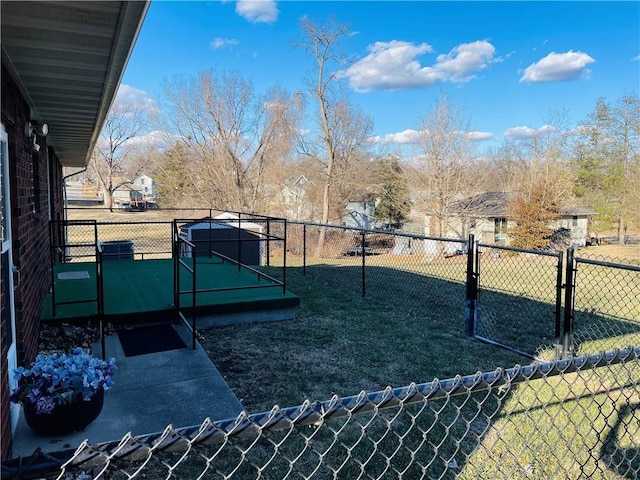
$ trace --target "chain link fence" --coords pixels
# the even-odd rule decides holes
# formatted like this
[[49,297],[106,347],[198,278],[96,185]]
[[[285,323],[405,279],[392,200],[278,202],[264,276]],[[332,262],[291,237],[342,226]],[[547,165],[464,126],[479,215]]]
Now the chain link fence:
[[563,257],[562,253],[535,251],[492,245],[479,244],[475,269],[479,280],[478,309],[474,335],[479,339],[496,343],[533,358],[554,358],[560,339],[560,325],[562,286],[562,273]]
[[400,303],[412,305],[412,315],[425,318],[436,317],[441,310],[457,309],[460,319],[464,319],[466,267],[466,241],[394,232],[370,231],[332,225],[290,223],[288,238],[290,253],[288,257],[289,266],[303,269],[304,274],[335,287],[369,298],[382,300],[389,309]]
[[293,408],[274,407],[270,412],[253,415],[241,414],[238,418],[178,429],[169,426],[161,433],[137,437],[128,434],[119,441],[97,445],[82,444],[75,449],[3,464],[2,478],[32,478],[29,473],[48,478],[81,478],[79,471],[89,475],[84,478],[119,479],[141,478],[208,479],[279,479],[292,478],[315,479],[466,479],[489,478],[531,479],[600,478],[604,479],[637,478],[640,474],[640,398],[637,387],[640,381],[640,347],[587,356],[492,371],[375,392],[320,402],[308,402]]
[[[634,479],[640,477],[640,374],[638,266],[584,257],[563,260],[563,256],[484,245],[477,251],[463,241],[332,226],[270,222],[264,227],[288,242],[268,247],[266,267],[282,264],[301,269],[309,276],[361,296],[383,299],[388,306],[410,302],[415,315],[460,319],[460,331],[464,326],[470,278],[477,279],[476,335],[484,334],[495,343],[538,356],[534,364],[383,390],[287,408],[274,407],[271,411],[179,429],[168,426],[164,432],[136,437],[129,434],[117,441],[98,445],[82,444],[75,449],[3,462],[1,478],[99,478],[103,479],[156,478],[193,479],[197,478],[414,479],[474,479],[481,478],[556,479],[573,478]],[[119,222],[117,226],[99,225],[114,241],[133,240],[134,250],[148,255],[154,242],[142,243]],[[572,333],[572,355],[562,360],[544,360],[561,334]],[[570,290],[564,298],[564,318],[560,317],[564,273],[569,271]],[[559,332],[560,320],[572,320],[569,331]],[[78,249],[84,240],[76,239]]]
[[575,257],[575,267],[573,271],[573,314],[572,337],[574,354],[578,354],[623,347],[640,344],[640,261],[581,254]]
[[[637,261],[595,257],[583,251],[571,261],[562,254],[480,244],[471,263],[468,241],[394,232],[364,230],[340,226],[292,222],[258,215],[233,213],[246,225],[255,224],[261,233],[261,269],[283,281],[286,273],[282,266],[301,270],[304,274],[345,291],[384,302],[386,308],[411,305],[411,316],[427,319],[453,315],[461,320],[459,330],[532,358],[549,359],[582,352],[592,352],[631,345],[640,325],[640,284]],[[184,217],[187,222],[219,215],[215,209],[142,212],[116,215],[142,219],[127,221],[101,221],[99,211],[88,215],[97,217],[97,239],[111,249],[105,251],[105,259],[125,257],[139,259],[171,258],[171,221],[161,218]],[[66,238],[66,248],[59,248],[58,257],[70,261],[95,261],[94,224],[72,220],[65,229],[61,223],[54,226],[52,235]],[[469,312],[469,284],[477,283],[473,310]],[[565,272],[572,267],[574,274],[567,282]],[[567,284],[573,289],[567,300],[564,290]],[[233,225],[237,218],[218,219]],[[567,308],[576,312],[569,312],[572,320],[565,320]],[[472,333],[466,328],[470,322],[473,326]]]
[[[633,337],[640,325],[640,292],[639,267],[633,260],[612,262],[584,256],[569,259],[561,252],[537,251],[487,244],[470,245],[468,241],[393,232],[372,231],[333,225],[289,223],[288,265],[302,269],[304,274],[335,287],[369,298],[382,300],[389,309],[400,303],[411,305],[413,316],[420,318],[436,318],[446,312],[460,319],[459,328],[483,341],[503,347],[532,359],[547,360],[581,352],[594,352],[637,344]],[[576,275],[566,282],[567,269],[576,270]],[[575,288],[566,296],[566,283]],[[575,307],[575,322],[564,318],[572,315]]]

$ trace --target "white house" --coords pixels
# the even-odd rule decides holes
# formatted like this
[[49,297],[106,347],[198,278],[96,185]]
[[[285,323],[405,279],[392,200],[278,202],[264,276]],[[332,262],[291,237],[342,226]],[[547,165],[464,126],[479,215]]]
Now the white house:
[[157,185],[151,177],[145,174],[139,176],[134,180],[134,184],[138,187],[143,196],[145,200],[150,200],[154,199],[157,195]]
[[[505,192],[486,192],[457,202],[455,214],[452,212],[446,227],[446,237],[467,238],[469,234],[473,234],[476,240],[486,244],[492,244],[509,245],[510,241],[509,233],[516,225],[509,217],[508,210],[509,194]],[[594,211],[584,208],[567,208],[561,211],[557,219],[547,226],[556,231],[562,230],[569,231],[571,245],[578,247],[585,246],[588,238],[588,217],[598,214]],[[425,230],[428,235],[433,222],[431,217],[425,215]]]
[[374,216],[375,212],[375,203],[373,202],[361,201],[363,202],[348,202],[346,206],[346,213],[343,218],[343,225],[350,227],[354,227],[364,229],[373,229],[375,226],[376,220]]

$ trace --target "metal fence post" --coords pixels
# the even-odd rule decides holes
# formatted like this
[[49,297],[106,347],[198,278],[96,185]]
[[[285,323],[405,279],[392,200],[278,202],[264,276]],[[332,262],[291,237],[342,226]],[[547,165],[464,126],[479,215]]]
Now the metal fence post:
[[[270,230],[270,220],[271,219],[267,218],[266,227],[266,236],[267,240],[266,251],[266,266],[269,267],[270,265],[270,245],[271,241]],[[285,238],[286,236],[286,223],[285,225]]]
[[307,230],[307,226],[305,223],[303,226],[303,244],[302,248],[303,252],[303,276],[306,276],[306,244],[307,234],[306,236]]
[[469,336],[474,336],[477,317],[478,283],[478,273],[475,267],[480,264],[476,260],[478,254],[474,236],[472,233],[468,238],[467,253],[466,288],[465,321],[465,334]]
[[571,358],[573,355],[573,330],[574,308],[575,266],[574,268],[574,249],[570,247],[567,251],[566,266],[565,295],[564,318],[563,333],[562,331],[563,358]]
[[555,324],[555,360],[560,360],[562,353],[562,341],[561,337],[562,321],[562,291],[564,286],[563,283],[563,253],[560,251],[558,258],[557,267],[556,290]]
[[283,284],[282,295],[286,295],[287,268],[287,231],[288,225],[286,219],[284,219],[284,230],[283,261],[283,265],[282,267],[283,271],[282,276],[283,280]]
[[365,286],[366,282],[365,265],[365,238],[366,234],[363,230],[361,233],[361,250],[362,272],[362,297],[365,297],[366,292],[366,288]]
[[242,230],[241,224],[242,220],[241,217],[242,213],[238,213],[238,235],[237,239],[238,243],[238,255],[237,259],[238,263],[238,271],[242,270],[241,269],[242,257],[242,233],[241,228]]

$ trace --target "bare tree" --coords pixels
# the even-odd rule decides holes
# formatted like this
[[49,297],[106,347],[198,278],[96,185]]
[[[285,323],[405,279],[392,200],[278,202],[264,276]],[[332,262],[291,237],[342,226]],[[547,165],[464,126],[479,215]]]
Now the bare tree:
[[[311,93],[318,105],[318,123],[321,139],[318,151],[308,145],[304,146],[305,150],[323,163],[324,173],[321,224],[329,223],[332,188],[340,175],[347,175],[349,163],[368,147],[368,139],[373,128],[373,121],[362,110],[350,104],[346,98],[339,93],[339,72],[345,67],[346,61],[339,51],[341,41],[350,34],[349,26],[330,19],[325,24],[317,24],[306,18],[301,23],[304,39],[299,45],[311,55],[315,63],[313,80],[309,82]],[[317,248],[317,254],[323,248],[326,231],[323,227],[320,232]]]
[[265,96],[255,94],[252,83],[246,80],[237,72],[218,74],[212,71],[204,71],[194,78],[179,80],[165,86],[165,92],[168,103],[168,130],[176,133],[193,159],[193,187],[195,195],[210,205],[226,208],[255,211],[264,201],[264,182],[265,174],[270,165],[288,155],[292,148],[303,105],[301,94],[291,95],[283,90],[276,88],[269,90]]
[[446,236],[450,227],[451,217],[455,210],[456,216],[461,214],[456,208],[462,199],[483,189],[483,170],[475,168],[473,139],[470,134],[469,123],[462,115],[460,111],[450,103],[444,91],[434,108],[425,116],[421,118],[418,139],[419,150],[414,162],[418,173],[411,181],[413,194],[429,217],[428,234],[438,236]]
[[527,139],[508,142],[504,148],[510,159],[511,200],[508,206],[510,218],[516,225],[512,233],[514,246],[525,248],[540,248],[546,246],[553,232],[550,224],[557,219],[562,210],[571,203],[571,196],[572,177],[567,167],[568,154],[567,149],[567,130],[564,124],[566,116],[564,112],[550,114],[545,126],[530,135]]
[[89,166],[92,173],[96,176],[105,195],[105,207],[113,209],[113,193],[122,186],[132,184],[137,176],[143,173],[149,162],[149,155],[145,150],[150,146],[137,141],[149,123],[149,111],[148,104],[141,102],[134,102],[116,99],[108,114],[100,137],[93,152]]

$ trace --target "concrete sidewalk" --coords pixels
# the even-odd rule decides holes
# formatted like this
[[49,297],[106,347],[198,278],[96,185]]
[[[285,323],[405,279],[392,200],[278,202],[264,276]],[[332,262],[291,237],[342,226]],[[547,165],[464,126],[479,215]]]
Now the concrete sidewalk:
[[[117,368],[114,378],[115,385],[105,396],[103,409],[99,417],[83,431],[59,437],[43,437],[35,435],[27,425],[21,413],[13,439],[13,457],[30,456],[39,448],[44,452],[52,452],[76,447],[87,438],[90,444],[119,440],[128,432],[137,435],[149,434],[163,431],[169,423],[175,428],[198,425],[209,416],[213,421],[236,417],[244,408],[228,386],[199,344],[195,351],[187,348],[131,357],[125,357],[117,335],[113,334],[106,339],[106,357],[115,357]],[[187,345],[191,344],[186,327],[174,326]],[[99,354],[101,348],[97,343],[93,351]]]

